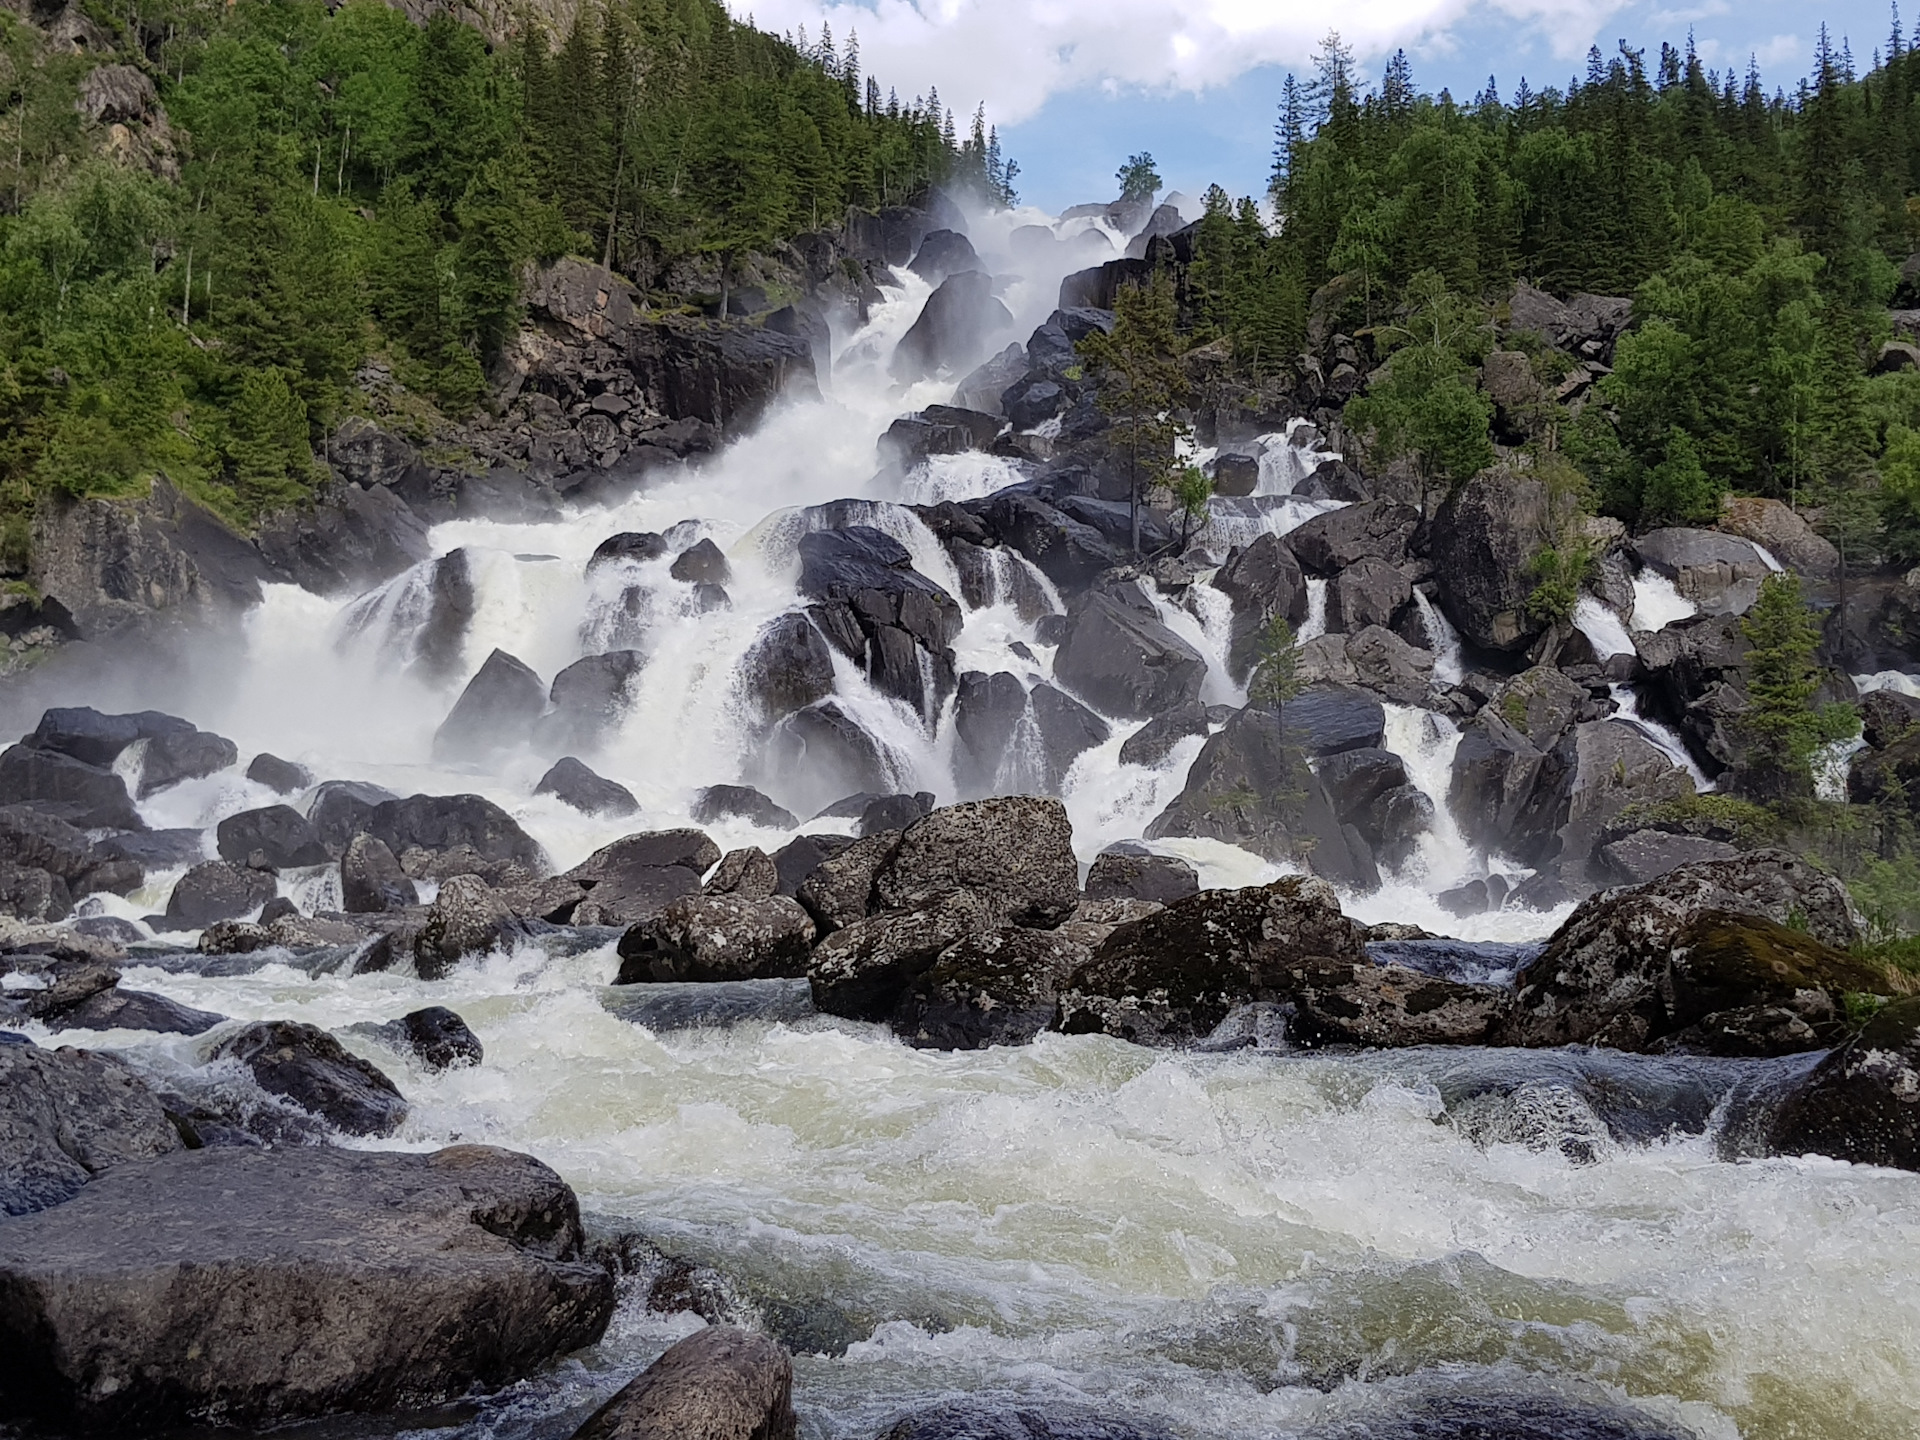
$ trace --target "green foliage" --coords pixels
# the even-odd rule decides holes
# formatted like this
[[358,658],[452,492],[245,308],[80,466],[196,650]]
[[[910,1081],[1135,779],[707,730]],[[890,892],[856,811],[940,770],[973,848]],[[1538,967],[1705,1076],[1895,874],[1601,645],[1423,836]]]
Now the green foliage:
[[1298,670],[1298,641],[1290,624],[1283,615],[1274,615],[1261,631],[1256,644],[1256,661],[1248,692],[1249,703],[1270,708],[1283,716],[1285,704],[1301,693],[1302,685]]
[[1151,200],[1163,186],[1151,153],[1141,152],[1131,156],[1121,165],[1116,173],[1122,199],[1128,201]]
[[1920,858],[1908,850],[1890,858],[1877,858],[1867,865],[1863,872],[1849,881],[1849,889],[1858,908],[1868,920],[1870,929],[1884,940],[1893,941],[1906,936],[1902,952],[1906,958],[1905,967],[1920,974],[1920,937],[1920,912]]
[[458,413],[484,396],[486,367],[518,323],[523,267],[575,249],[653,282],[678,257],[735,255],[841,217],[847,206],[896,202],[949,177],[1008,200],[1013,170],[980,115],[964,143],[935,95],[904,108],[861,86],[856,50],[786,41],[732,20],[717,0],[626,0],[587,9],[557,54],[533,24],[503,51],[445,14],[418,26],[379,0],[147,4],[94,15],[126,41],[122,56],[155,78],[170,121],[177,183],[93,153],[103,136],[77,113],[77,82],[102,57],[55,54],[29,29],[1,16],[0,279],[0,567],[17,572],[27,563],[27,517],[39,494],[134,494],[162,473],[239,524],[307,495],[320,475],[310,444],[339,414],[358,366],[379,354],[423,401]]
[[1147,283],[1123,285],[1115,300],[1115,319],[1111,331],[1093,330],[1076,346],[1099,379],[1098,407],[1115,420],[1109,431],[1111,445],[1126,456],[1129,480],[1133,551],[1140,554],[1139,507],[1154,489],[1174,489],[1184,466],[1176,459],[1179,443],[1190,438],[1190,428],[1175,412],[1189,399],[1187,376],[1179,361],[1187,342],[1180,332],[1172,283],[1164,272],[1156,272]]
[[1208,503],[1214,491],[1213,481],[1198,467],[1188,463],[1175,467],[1169,487],[1176,512],[1180,515],[1182,524],[1181,545],[1184,549],[1195,523],[1204,524],[1209,514]]
[[1798,577],[1786,571],[1768,576],[1751,611],[1741,620],[1741,631],[1751,647],[1747,660],[1748,713],[1741,720],[1744,748],[1736,768],[1741,791],[1762,800],[1786,801],[1812,793],[1811,760],[1821,745],[1858,734],[1859,717],[1852,705],[1814,705],[1820,682],[1814,659],[1820,632],[1811,610],[1803,598]]

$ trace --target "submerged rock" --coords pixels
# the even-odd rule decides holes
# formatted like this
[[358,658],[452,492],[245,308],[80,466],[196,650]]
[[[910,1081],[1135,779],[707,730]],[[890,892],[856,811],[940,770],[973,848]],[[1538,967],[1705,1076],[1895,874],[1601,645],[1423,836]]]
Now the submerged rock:
[[420,1060],[428,1070],[437,1072],[460,1066],[480,1065],[484,1058],[484,1049],[479,1039],[457,1013],[443,1006],[431,1006],[412,1012],[391,1024],[398,1040]]
[[796,1422],[792,1407],[792,1361],[784,1349],[770,1338],[735,1328],[710,1326],[675,1344],[596,1412],[574,1435],[572,1440],[795,1440]]
[[0,1402],[9,1418],[30,1416],[52,1426],[122,1433],[196,1421],[253,1427],[339,1412],[420,1408],[515,1380],[600,1337],[615,1307],[612,1277],[583,1258],[577,1201],[557,1175],[530,1157],[479,1145],[414,1155],[291,1145],[279,1149],[209,1148],[119,1167],[55,1210],[0,1226],[0,1338],[10,1362],[0,1368]]
[[391,1135],[405,1119],[408,1105],[393,1082],[373,1064],[345,1050],[333,1036],[316,1027],[295,1021],[259,1021],[224,1039],[209,1055],[209,1060],[234,1059],[246,1066],[264,1091],[283,1097],[347,1135]]

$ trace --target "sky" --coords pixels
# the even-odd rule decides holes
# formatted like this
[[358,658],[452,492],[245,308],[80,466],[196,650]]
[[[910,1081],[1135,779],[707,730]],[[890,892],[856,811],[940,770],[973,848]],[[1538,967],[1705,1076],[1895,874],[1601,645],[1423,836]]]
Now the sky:
[[1333,27],[1355,51],[1363,74],[1376,77],[1396,47],[1407,50],[1417,86],[1469,100],[1492,75],[1507,98],[1524,75],[1537,90],[1583,73],[1590,44],[1611,55],[1621,39],[1655,57],[1663,40],[1682,45],[1690,29],[1707,64],[1743,71],[1755,57],[1768,88],[1792,86],[1807,70],[1820,23],[1849,41],[1862,69],[1891,31],[1891,12],[1883,0],[1455,0],[1351,0],[1335,5],[1259,0],[732,0],[735,12],[768,30],[817,35],[824,20],[840,44],[857,30],[864,70],[909,99],[937,86],[942,102],[965,120],[981,102],[1022,171],[1015,183],[1022,200],[1055,211],[1073,203],[1114,198],[1117,165],[1135,151],[1151,152],[1168,187],[1196,196],[1215,181],[1235,194],[1262,194],[1271,161],[1273,121],[1281,84],[1289,70],[1306,75],[1321,37]]

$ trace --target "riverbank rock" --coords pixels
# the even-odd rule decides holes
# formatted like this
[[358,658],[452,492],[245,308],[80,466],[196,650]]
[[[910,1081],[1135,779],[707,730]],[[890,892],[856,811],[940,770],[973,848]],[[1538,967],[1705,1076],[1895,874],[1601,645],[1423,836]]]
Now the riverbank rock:
[[907,827],[891,857],[878,869],[874,882],[875,901],[885,909],[914,910],[952,891],[969,891],[993,910],[1001,922],[1048,927],[1069,919],[1079,901],[1078,863],[1071,847],[1071,826],[1064,806],[1057,800],[1015,796],[973,801],[938,809]]
[[1920,997],[1909,997],[1887,1004],[1860,1031],[1827,1057],[1785,1102],[1775,1120],[1769,1144],[1774,1154],[1821,1154],[1860,1163],[1920,1171]]
[[736,1328],[712,1325],[675,1344],[638,1377],[622,1389],[574,1433],[573,1440],[795,1440],[796,1422],[792,1407],[792,1362],[786,1351],[773,1339]]
[[275,870],[325,864],[331,857],[319,836],[301,813],[283,804],[238,813],[219,822],[215,832],[219,856],[230,863],[258,870]]
[[1204,891],[1114,930],[1062,988],[1056,1028],[1069,1033],[1104,1033],[1145,1045],[1178,1045],[1206,1038],[1237,1005],[1292,999],[1295,983],[1291,971],[1310,962],[1363,964],[1366,930],[1343,915],[1332,887],[1321,880],[1294,876],[1263,887]]
[[[1495,1043],[1532,1046],[1589,1043],[1642,1051],[1663,1040],[1747,1054],[1736,1034],[1774,1034],[1758,1052],[1818,1048],[1820,1030],[1842,993],[1877,988],[1879,978],[1841,952],[1860,938],[1859,923],[1841,884],[1785,850],[1764,850],[1733,859],[1685,865],[1643,886],[1601,893],[1584,902],[1517,978],[1513,1009],[1496,1034]],[[1737,1014],[1786,1006],[1786,1017]],[[1679,1033],[1703,1026],[1707,1029],[1686,1039]]]
[[677,981],[730,981],[805,977],[817,931],[813,920],[797,901],[776,894],[761,898],[718,893],[687,895],[668,903],[659,913],[627,930],[617,946],[622,963],[614,984]]
[[444,880],[413,944],[416,969],[423,980],[443,979],[466,956],[484,954],[517,932],[512,911],[505,898],[477,876],[459,875]]
[[1157,1425],[1125,1421],[1074,1408],[1056,1406],[1004,1405],[978,1400],[962,1400],[942,1404],[895,1419],[880,1434],[877,1440],[1174,1440],[1171,1432]]
[[1503,1014],[1511,995],[1505,986],[1461,983],[1399,965],[1379,965],[1364,961],[1357,963],[1310,964],[1296,968],[1291,975],[1296,1013],[1289,1027],[1290,1038],[1307,1045],[1348,1044],[1382,1048],[1399,1048],[1417,1045],[1480,1045]]
[[341,860],[342,909],[349,914],[376,914],[419,904],[418,891],[388,846],[371,835],[362,834],[354,836]]
[[962,939],[1002,924],[1002,907],[968,890],[949,890],[917,908],[889,910],[861,919],[827,936],[813,951],[807,975],[815,1006],[825,1013],[861,1020],[885,1021],[909,984],[932,966],[942,953]]
[[209,1060],[235,1059],[248,1068],[262,1089],[283,1097],[345,1134],[383,1136],[395,1132],[406,1117],[407,1103],[391,1080],[373,1064],[347,1051],[331,1034],[311,1025],[293,1021],[265,1021],[252,1024],[221,1041],[208,1056]]
[[[118,1164],[161,1156],[182,1148],[182,1140],[149,1087],[121,1062],[108,1055],[70,1048],[48,1050],[29,1044],[0,1044],[0,1214],[21,1215],[66,1202],[94,1177]],[[11,1366],[0,1362],[0,1373]]]
[[202,862],[185,872],[170,894],[164,917],[168,928],[178,930],[199,929],[221,920],[233,919],[259,909],[277,895],[278,886],[274,876],[266,871],[244,867],[223,860]]
[[700,891],[702,877],[723,858],[712,840],[699,830],[680,829],[632,834],[603,847],[562,877],[583,887],[587,896],[574,910],[571,923],[578,925],[633,925],[654,915],[673,900]]
[[1058,988],[1089,957],[1090,948],[1076,932],[1082,927],[1070,925],[1051,931],[1003,927],[966,937],[942,952],[932,966],[910,981],[888,1020],[892,1029],[914,1048],[960,1050],[1024,1044],[1049,1026],[1056,1012]]
[[429,1154],[359,1152],[328,1147],[209,1148],[118,1167],[62,1206],[0,1227],[0,1401],[8,1414],[63,1428],[122,1433],[193,1422],[255,1427],[324,1414],[424,1407],[513,1381],[600,1337],[614,1309],[613,1280],[602,1266],[584,1262],[577,1201],[558,1176],[530,1156],[464,1144]]

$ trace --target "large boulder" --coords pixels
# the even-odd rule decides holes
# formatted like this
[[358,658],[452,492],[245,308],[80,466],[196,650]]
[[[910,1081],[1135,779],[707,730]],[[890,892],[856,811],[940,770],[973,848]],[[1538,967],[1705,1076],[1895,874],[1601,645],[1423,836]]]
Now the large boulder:
[[326,781],[316,787],[308,803],[307,820],[332,854],[342,854],[356,835],[368,830],[374,810],[382,804],[399,798],[389,789],[366,782],[344,781]]
[[0,753],[0,805],[23,805],[83,829],[115,829],[139,831],[146,828],[130,797],[124,779],[103,764],[94,764],[55,749],[34,748],[22,743]]
[[884,793],[894,790],[895,768],[893,756],[837,700],[829,699],[789,714],[774,727],[763,754],[761,780],[799,813],[816,813],[821,806],[849,793]]
[[762,828],[782,830],[792,830],[798,822],[795,816],[753,787],[738,785],[717,785],[703,788],[696,794],[690,814],[698,823],[705,824],[731,819],[742,820]]
[[778,894],[781,880],[775,861],[758,847],[747,847],[724,854],[719,865],[703,885],[701,893],[711,895],[734,895],[746,900],[759,900]]
[[460,1015],[445,1007],[431,1006],[409,1013],[383,1029],[428,1070],[436,1073],[455,1068],[480,1065],[484,1058],[484,1046]]
[[572,915],[574,925],[631,925],[651,917],[674,899],[700,891],[702,877],[721,860],[721,852],[708,836],[697,830],[685,829],[633,834],[600,849],[564,876],[587,890],[587,895]]
[[1211,723],[1207,708],[1196,700],[1153,717],[1126,739],[1119,752],[1120,762],[1158,769],[1183,740],[1208,735]]
[[1026,1043],[1050,1024],[1056,1011],[1058,989],[1089,956],[1089,948],[1072,926],[1050,931],[1007,926],[964,937],[941,953],[933,965],[909,982],[888,1020],[893,1030],[915,1048],[965,1050]]
[[938,1404],[892,1419],[876,1440],[1173,1440],[1172,1433],[1157,1424],[1136,1423],[1057,1404],[1012,1406],[971,1399]]
[[1136,605],[1106,593],[1091,595],[1073,619],[1055,657],[1054,676],[1104,715],[1139,721],[1198,699],[1206,677],[1206,659],[1164,625],[1143,598]]
[[1420,524],[1419,511],[1388,499],[1346,506],[1310,518],[1287,534],[1286,545],[1307,573],[1330,579],[1367,560],[1391,568],[1403,567],[1409,559],[1409,547]]
[[313,783],[313,775],[305,767],[263,751],[254,757],[245,773],[248,780],[264,786],[278,794],[293,794],[305,789]]
[[55,707],[44,712],[35,729],[21,740],[26,747],[62,754],[92,766],[109,767],[135,742],[195,732],[191,722],[156,711],[106,714],[88,707]]
[[535,672],[515,657],[495,648],[469,682],[433,738],[435,757],[452,760],[478,760],[528,740],[547,705],[548,687]]
[[1821,1154],[1862,1164],[1920,1171],[1920,997],[1904,997],[1885,1006],[1829,1056],[1787,1098],[1774,1120],[1768,1143],[1774,1154]]
[[374,807],[360,828],[386,843],[398,857],[415,848],[438,852],[469,845],[483,860],[516,862],[537,873],[545,873],[548,861],[540,846],[499,806],[475,794],[448,796],[416,795],[403,800],[387,800]]
[[1751,541],[1715,531],[1685,528],[1669,528],[1649,532],[1633,540],[1634,551],[1643,565],[1672,581],[1677,591],[1707,614],[1740,614],[1749,609],[1757,598],[1760,584],[1773,571]]
[[325,864],[330,858],[327,847],[305,817],[287,805],[276,805],[235,814],[219,822],[216,832],[219,857],[235,865],[274,870]]
[[998,542],[1020,553],[1063,592],[1081,591],[1102,572],[1128,562],[1131,554],[1091,525],[1078,520],[1038,496],[1010,487],[979,501],[967,502],[965,510],[976,516]]
[[1634,726],[1611,720],[1578,724],[1546,753],[1532,792],[1517,819],[1516,828],[1500,849],[1531,866],[1554,860],[1569,882],[1606,878],[1595,872],[1595,852],[1610,826],[1630,806],[1655,806],[1694,795],[1693,778]]
[[[181,1137],[146,1084],[116,1058],[83,1050],[0,1044],[0,1214],[21,1215],[66,1202],[94,1177],[115,1165],[160,1156],[182,1148]],[[0,1363],[0,1374],[13,1367]]]
[[634,687],[646,661],[641,651],[621,649],[584,657],[557,672],[548,694],[553,708],[534,723],[535,742],[545,754],[597,749],[616,727],[627,710]]
[[220,920],[233,919],[258,910],[277,895],[278,886],[273,874],[223,861],[208,861],[192,867],[179,879],[170,895],[164,916],[169,929],[184,930],[199,929]]
[[897,344],[888,371],[897,379],[909,383],[941,373],[965,374],[987,354],[996,335],[1012,325],[1012,315],[993,294],[993,278],[977,269],[949,273],[925,303],[920,315]]
[[935,286],[952,274],[965,271],[976,271],[982,268],[979,257],[967,236],[956,231],[941,229],[927,234],[920,243],[918,251],[909,267],[912,272]]
[[[1860,939],[1860,926],[1844,887],[1788,851],[1763,850],[1734,859],[1686,865],[1639,887],[1600,893],[1584,902],[1554,935],[1544,951],[1518,974],[1513,1010],[1496,1037],[1497,1043],[1532,1046],[1589,1043],[1642,1051],[1722,1010],[1740,1009],[1739,995],[1751,991],[1753,1004],[1778,1004],[1776,978],[1798,977],[1794,990],[1872,989],[1875,981],[1840,953]],[[1725,917],[1681,942],[1690,925],[1707,916],[1754,917],[1780,928],[1794,923],[1818,951],[1809,954],[1770,931],[1743,933]],[[1694,977],[1712,957],[1735,980],[1709,984]],[[1697,964],[1678,953],[1704,945]],[[1718,1009],[1700,1010],[1702,1000],[1682,996],[1707,997]]]
[[1059,801],[1029,797],[999,797],[939,808],[907,828],[891,858],[875,873],[874,896],[885,909],[914,910],[952,891],[971,891],[1005,923],[1051,926],[1068,919],[1079,901],[1078,864],[1071,847],[1071,825]]
[[1104,1033],[1145,1045],[1178,1045],[1203,1039],[1238,1005],[1291,999],[1295,989],[1294,969],[1312,963],[1365,964],[1366,929],[1343,916],[1332,887],[1315,878],[1287,877],[1268,886],[1202,892],[1115,929],[1061,989],[1058,1028],[1068,1033]]
[[1444,503],[1430,526],[1429,549],[1443,608],[1461,634],[1481,648],[1511,652],[1524,650],[1546,629],[1546,623],[1528,612],[1527,602],[1538,582],[1532,567],[1535,557],[1554,539],[1545,484],[1521,472],[1497,469],[1481,473],[1458,488]]
[[881,1021],[889,1017],[908,985],[931,967],[944,951],[962,939],[1003,923],[994,906],[969,890],[949,890],[913,909],[894,909],[864,918],[832,933],[815,948],[807,974],[815,1006],[823,1012],[859,1020]]
[[1329,586],[1326,623],[1330,632],[1356,634],[1370,627],[1391,627],[1401,622],[1413,601],[1412,584],[1406,572],[1376,558],[1364,558],[1342,570]]
[[484,954],[521,932],[506,899],[476,875],[455,875],[443,881],[412,944],[416,969],[423,980],[443,979],[465,957]]
[[800,903],[816,921],[823,935],[852,924],[885,907],[874,899],[874,882],[883,867],[891,861],[900,844],[902,831],[885,830],[866,835],[820,860],[794,893]]
[[1086,878],[1084,893],[1088,901],[1137,900],[1166,905],[1198,893],[1200,888],[1198,874],[1189,863],[1177,857],[1152,854],[1140,846],[1123,845],[1103,851],[1093,862]]
[[573,1435],[572,1440],[794,1440],[797,1425],[791,1403],[792,1361],[776,1341],[739,1329],[715,1325],[702,1329],[671,1347],[646,1370],[612,1397]]
[[1834,544],[1818,534],[1804,518],[1779,500],[1756,497],[1728,495],[1723,500],[1718,529],[1762,547],[1786,568],[1813,579],[1831,579],[1840,572],[1840,555]]
[[184,730],[170,731],[149,739],[141,756],[138,797],[143,799],[174,784],[215,774],[236,764],[239,751],[234,741],[189,727]]
[[521,1378],[600,1337],[614,1309],[614,1283],[605,1268],[585,1261],[576,1199],[560,1178],[533,1158],[483,1146],[459,1146],[424,1155],[294,1146],[273,1149],[213,1147],[122,1166],[96,1180],[66,1205],[0,1227],[0,1402],[8,1413],[57,1427],[123,1434],[196,1422],[262,1427],[343,1411],[422,1409]]
[[614,983],[685,981],[730,981],[805,977],[816,933],[814,922],[798,902],[778,894],[759,899],[728,893],[702,894],[674,899],[653,916],[626,930],[617,948],[622,963]]
[[535,795],[551,795],[572,808],[586,814],[622,817],[638,813],[640,806],[630,790],[616,782],[599,775],[577,758],[568,755],[556,762],[542,777],[535,787]]
[[280,1096],[347,1135],[385,1136],[399,1128],[407,1113],[407,1103],[391,1080],[373,1064],[347,1051],[331,1034],[312,1025],[291,1021],[264,1021],[251,1024],[222,1040],[208,1055],[211,1060],[234,1059],[246,1067],[263,1090]]
[[843,529],[811,532],[800,539],[800,592],[815,602],[809,612],[829,640],[862,666],[876,689],[913,704],[926,719],[935,715],[953,688],[952,645],[963,625],[960,605],[940,587],[912,569],[912,556],[900,542],[878,530],[857,524]]
[[770,724],[833,695],[834,673],[831,652],[825,637],[805,613],[795,611],[779,616],[765,625],[739,663],[735,683],[752,701],[762,722]]
[[101,1031],[127,1029],[189,1036],[203,1034],[226,1021],[225,1015],[196,1009],[152,993],[123,989],[116,985],[101,989],[56,1015],[58,1029]]

